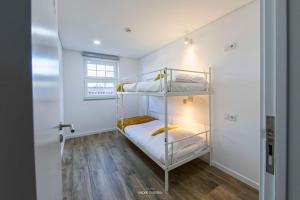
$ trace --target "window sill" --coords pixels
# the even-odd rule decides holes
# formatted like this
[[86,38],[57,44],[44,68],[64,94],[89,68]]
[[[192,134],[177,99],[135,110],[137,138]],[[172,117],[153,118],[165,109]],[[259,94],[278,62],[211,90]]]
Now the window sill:
[[86,101],[101,100],[113,100],[117,99],[117,96],[111,96],[107,97],[86,97],[82,100]]

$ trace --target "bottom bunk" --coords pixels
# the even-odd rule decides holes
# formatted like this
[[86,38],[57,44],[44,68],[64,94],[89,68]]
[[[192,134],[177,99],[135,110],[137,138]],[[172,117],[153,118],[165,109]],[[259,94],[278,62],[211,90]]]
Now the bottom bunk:
[[168,140],[167,144],[168,148],[168,161],[166,166],[165,155],[165,147],[166,145],[164,137],[164,122],[147,116],[141,116],[137,117],[125,119],[118,122],[118,130],[120,131],[130,140],[136,145],[163,169],[168,171],[177,167],[209,152],[209,147],[208,138],[209,130],[198,132],[192,130],[187,128],[175,125],[170,125],[168,128]]

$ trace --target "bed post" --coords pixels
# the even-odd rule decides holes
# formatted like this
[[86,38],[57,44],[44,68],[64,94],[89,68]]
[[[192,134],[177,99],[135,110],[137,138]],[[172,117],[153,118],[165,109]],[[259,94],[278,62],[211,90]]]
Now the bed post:
[[146,107],[147,105],[146,110],[146,115],[149,115],[149,96],[146,96]]
[[[119,112],[119,95],[117,90],[117,86],[116,88],[116,99],[117,97],[116,102],[117,105],[116,110],[116,133],[117,135],[119,131],[118,128]],[[116,86],[120,83],[119,70],[119,66],[117,66],[117,75],[116,73],[117,77],[117,81],[115,82],[115,86]],[[119,91],[122,92],[122,91],[123,90]]]
[[123,99],[123,95],[121,92],[121,109],[122,107],[121,112],[121,119],[122,121],[121,120],[122,130],[124,127],[124,104]]
[[119,96],[117,92],[116,97],[116,123],[115,121],[116,125],[115,123],[116,127],[115,126],[116,130],[115,132],[117,135],[118,131],[118,112],[119,114],[118,105],[119,107],[118,103],[119,104],[118,100]]
[[209,133],[210,131],[209,140],[209,144],[210,156],[209,163],[211,167],[212,165],[212,153],[213,149],[212,144],[212,96],[211,98],[212,92],[212,81],[211,83],[212,79],[212,72],[211,74],[212,69],[213,68],[209,67],[209,85],[208,89],[209,95]]
[[165,145],[165,192],[168,192],[169,188],[169,182],[168,165],[169,165],[168,160],[168,104],[167,100],[168,100],[167,94],[168,90],[167,83],[167,68],[165,68],[164,73],[165,74],[164,79],[164,114],[164,125],[165,141],[164,139]]

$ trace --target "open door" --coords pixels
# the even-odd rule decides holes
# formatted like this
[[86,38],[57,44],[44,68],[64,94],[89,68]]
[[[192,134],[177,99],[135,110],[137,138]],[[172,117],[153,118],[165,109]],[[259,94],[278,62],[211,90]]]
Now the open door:
[[31,0],[32,16],[32,22],[31,26],[32,32],[32,70],[33,92],[34,127],[35,164],[37,200],[62,200],[61,154],[60,148],[60,131],[58,126],[61,119],[60,92],[60,76],[58,50],[58,39],[57,20],[55,6],[55,1],[51,0]]
[[287,26],[287,12],[286,14],[287,4],[286,0],[274,0],[276,1],[261,0],[261,89],[261,131],[261,152],[260,193],[260,200],[277,200],[286,199],[286,165],[287,149],[286,145],[287,139],[287,123],[286,119],[287,107]]

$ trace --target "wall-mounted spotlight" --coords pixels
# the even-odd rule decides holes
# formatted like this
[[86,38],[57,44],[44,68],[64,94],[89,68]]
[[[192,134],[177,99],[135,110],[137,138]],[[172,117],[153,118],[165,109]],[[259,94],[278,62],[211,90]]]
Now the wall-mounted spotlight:
[[192,103],[193,103],[194,99],[193,96],[188,96],[187,98],[183,99],[183,104]]
[[188,96],[187,98],[188,102],[191,102],[191,104],[194,100],[193,96]]
[[193,42],[192,38],[186,37],[184,40],[184,44],[187,45],[191,45]]

